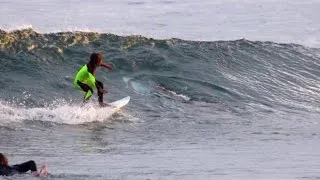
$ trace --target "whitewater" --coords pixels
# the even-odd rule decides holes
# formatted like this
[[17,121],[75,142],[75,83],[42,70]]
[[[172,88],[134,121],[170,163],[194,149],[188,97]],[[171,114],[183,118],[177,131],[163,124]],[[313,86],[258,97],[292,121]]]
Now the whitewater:
[[[0,1],[0,153],[6,154],[11,165],[33,159],[40,167],[43,162],[48,166],[49,176],[43,179],[224,179],[252,179],[311,180],[320,178],[320,135],[319,131],[320,103],[320,38],[319,1],[237,0],[196,1],[160,0],[99,0],[87,1],[37,0],[27,1]],[[91,52],[102,52],[105,62],[112,64],[114,70],[98,69],[95,77],[104,84],[108,91],[104,98],[105,102],[111,102],[127,96],[131,98],[130,103],[117,112],[107,108],[97,108],[97,91],[87,104],[82,104],[83,93],[74,88],[72,81],[77,70],[87,63]],[[5,177],[0,179],[35,179],[28,173]]]

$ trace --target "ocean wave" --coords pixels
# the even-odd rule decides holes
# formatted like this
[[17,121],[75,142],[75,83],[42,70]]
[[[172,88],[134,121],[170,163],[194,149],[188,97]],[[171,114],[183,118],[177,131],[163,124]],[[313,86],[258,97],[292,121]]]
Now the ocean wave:
[[[31,94],[35,101],[63,98],[75,99],[79,94],[72,86],[72,78],[77,69],[87,62],[90,53],[98,51],[104,54],[105,60],[113,64],[115,70],[108,73],[109,78],[101,76],[103,81],[124,93],[135,93],[138,97],[152,94],[164,95],[168,97],[179,97],[184,101],[202,101],[214,103],[225,103],[230,107],[254,103],[267,105],[274,108],[279,107],[294,108],[310,110],[317,110],[319,103],[320,50],[316,48],[310,48],[295,44],[280,44],[272,42],[253,41],[242,39],[231,41],[188,41],[180,39],[168,39],[160,40],[138,36],[120,36],[106,33],[86,32],[66,32],[42,34],[30,29],[8,32],[0,30],[0,63],[4,65],[0,70],[4,77],[0,81],[5,86],[0,91],[1,99],[22,98],[21,92],[26,91]],[[161,87],[161,93],[157,92],[157,87]],[[123,87],[127,87],[124,92]]]

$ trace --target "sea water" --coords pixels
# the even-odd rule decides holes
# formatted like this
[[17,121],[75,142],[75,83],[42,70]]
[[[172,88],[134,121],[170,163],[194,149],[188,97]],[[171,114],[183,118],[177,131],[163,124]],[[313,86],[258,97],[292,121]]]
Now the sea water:
[[[320,73],[319,24],[318,1],[269,1],[263,0],[229,1],[165,1],[161,0],[145,1],[6,1],[0,2],[0,68],[0,152],[7,156],[11,165],[33,159],[40,168],[42,163],[48,164],[49,179],[319,179],[320,145],[319,137]],[[87,62],[91,52],[103,52],[104,61],[113,64],[113,71],[99,68],[95,77],[103,82],[108,91],[104,98],[107,103],[129,95],[131,99],[129,104],[113,115],[109,108],[97,108],[97,98],[96,93],[86,106],[82,105],[83,93],[72,86],[73,78],[77,70]],[[28,173],[0,179],[34,179]]]

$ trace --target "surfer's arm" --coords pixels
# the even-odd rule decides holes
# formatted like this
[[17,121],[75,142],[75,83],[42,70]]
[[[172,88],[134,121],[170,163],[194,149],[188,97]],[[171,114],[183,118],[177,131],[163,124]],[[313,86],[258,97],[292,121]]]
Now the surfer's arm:
[[102,63],[99,65],[110,70],[112,70],[112,65],[110,64],[106,64]]

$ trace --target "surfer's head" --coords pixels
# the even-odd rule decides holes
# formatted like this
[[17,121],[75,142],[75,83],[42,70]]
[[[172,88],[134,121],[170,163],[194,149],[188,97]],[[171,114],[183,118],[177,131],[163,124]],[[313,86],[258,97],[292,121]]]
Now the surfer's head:
[[103,57],[101,53],[93,53],[90,55],[90,59],[88,65],[89,71],[91,71],[91,73],[95,73],[94,72],[97,66],[99,66],[101,63],[102,65]]
[[1,152],[0,154],[0,166],[8,166],[8,161],[6,157],[7,156],[4,156]]
[[90,56],[90,64],[94,66],[97,66],[101,64],[103,59],[103,57],[101,53],[92,53]]

